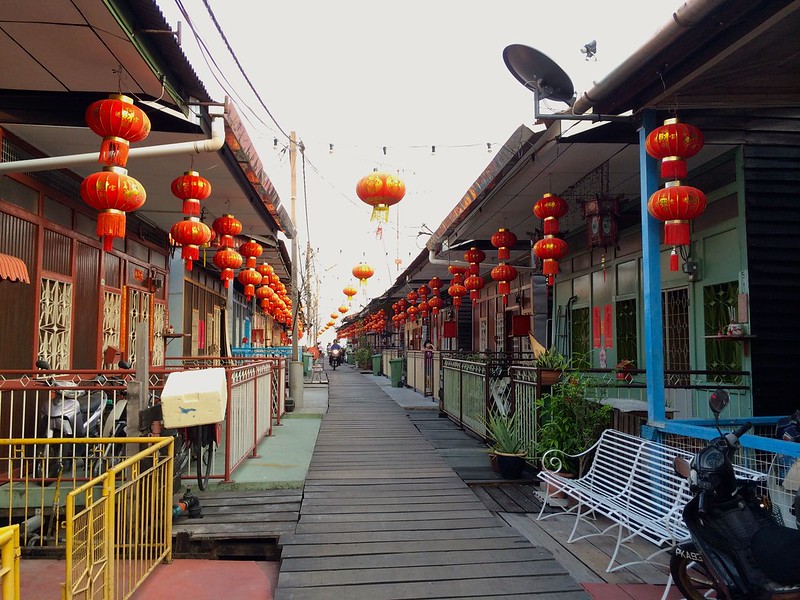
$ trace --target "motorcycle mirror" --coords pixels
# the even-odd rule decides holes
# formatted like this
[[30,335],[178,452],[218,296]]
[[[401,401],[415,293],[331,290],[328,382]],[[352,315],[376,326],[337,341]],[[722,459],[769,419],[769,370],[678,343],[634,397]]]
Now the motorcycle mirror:
[[674,457],[673,466],[676,473],[681,476],[685,478],[689,478],[691,471],[691,467],[689,461],[682,457]]
[[118,362],[118,367],[121,369],[125,370],[129,370],[133,367],[132,366],[129,362],[122,360]]
[[709,407],[714,414],[716,419],[722,411],[726,408],[730,401],[729,396],[725,390],[719,389],[713,392],[709,398]]
[[40,359],[36,361],[35,365],[38,369],[45,370],[50,370],[51,368],[48,362],[49,361],[43,360],[45,359]]

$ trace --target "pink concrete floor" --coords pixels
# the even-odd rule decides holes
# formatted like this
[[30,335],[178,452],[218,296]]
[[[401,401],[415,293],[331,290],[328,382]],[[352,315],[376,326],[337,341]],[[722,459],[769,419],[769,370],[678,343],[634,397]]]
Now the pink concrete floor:
[[[172,564],[159,565],[134,594],[131,600],[157,600],[177,598],[190,598],[194,600],[218,600],[222,598],[249,600],[272,600],[278,577],[279,563],[258,561],[176,560]],[[21,564],[21,600],[59,600],[61,596],[61,586],[65,579],[65,562],[60,560],[22,559]]]

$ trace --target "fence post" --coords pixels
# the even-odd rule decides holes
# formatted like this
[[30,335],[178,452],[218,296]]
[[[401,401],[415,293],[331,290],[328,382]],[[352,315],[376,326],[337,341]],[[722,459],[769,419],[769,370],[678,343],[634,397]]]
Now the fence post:
[[459,414],[458,423],[460,428],[463,429],[464,428],[463,421],[463,363],[459,361]]

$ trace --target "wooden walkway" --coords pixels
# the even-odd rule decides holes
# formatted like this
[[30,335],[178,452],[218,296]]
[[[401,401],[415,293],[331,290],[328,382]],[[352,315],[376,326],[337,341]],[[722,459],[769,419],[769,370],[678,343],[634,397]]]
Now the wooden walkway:
[[282,558],[276,600],[308,599],[389,600],[395,598],[543,598],[558,600],[589,599],[587,594],[546,549],[534,545],[490,511],[421,434],[401,408],[376,385],[349,368],[330,373],[329,410],[323,420],[307,479],[296,532],[281,536]]

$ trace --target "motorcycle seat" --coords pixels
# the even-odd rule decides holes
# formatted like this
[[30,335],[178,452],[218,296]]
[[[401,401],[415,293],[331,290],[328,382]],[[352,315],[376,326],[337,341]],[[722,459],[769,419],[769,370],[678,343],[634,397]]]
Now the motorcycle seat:
[[771,525],[759,529],[753,536],[751,540],[751,549],[754,561],[761,571],[773,581],[786,585],[800,585],[800,542],[800,531],[777,525]]

